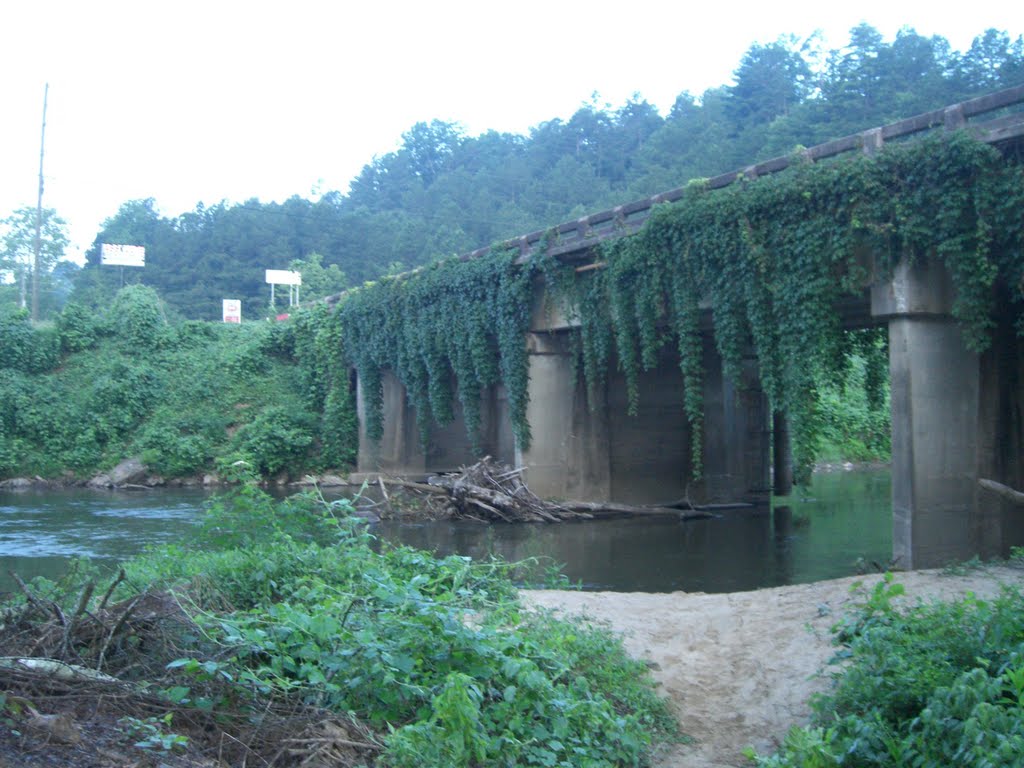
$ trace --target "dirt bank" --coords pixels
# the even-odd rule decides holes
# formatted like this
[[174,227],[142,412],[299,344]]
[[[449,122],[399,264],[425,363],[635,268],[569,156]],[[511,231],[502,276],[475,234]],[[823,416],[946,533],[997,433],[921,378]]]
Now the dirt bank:
[[[627,649],[635,656],[650,661],[655,676],[675,708],[683,731],[695,740],[692,744],[674,746],[659,757],[657,765],[664,768],[719,768],[751,765],[740,752],[749,745],[764,753],[772,751],[793,725],[808,721],[810,696],[828,686],[828,671],[820,674],[833,652],[829,629],[857,598],[850,589],[858,580],[871,589],[882,577],[875,575],[731,594],[677,593],[665,594],[551,591],[527,592],[527,599],[539,605],[589,617],[623,633]],[[997,595],[1001,584],[1024,586],[1024,568],[990,567],[952,576],[936,570],[896,574],[896,580],[906,586],[907,600],[948,599],[971,591],[982,597]]]

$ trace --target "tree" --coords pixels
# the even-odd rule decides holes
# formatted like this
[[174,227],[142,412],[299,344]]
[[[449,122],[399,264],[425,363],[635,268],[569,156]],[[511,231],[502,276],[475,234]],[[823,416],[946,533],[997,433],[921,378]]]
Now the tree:
[[735,85],[728,89],[727,114],[739,127],[768,123],[776,118],[785,115],[807,95],[811,72],[807,63],[796,48],[796,40],[781,38],[776,42],[766,45],[755,44],[747,51],[734,75]]
[[457,124],[435,119],[428,123],[418,122],[407,132],[403,134],[403,147],[399,154],[406,154],[414,174],[421,179],[424,185],[428,186],[434,182],[438,176],[450,168],[450,159],[463,140],[462,128]]
[[309,301],[340,293],[348,287],[348,281],[344,273],[337,264],[323,265],[323,254],[313,252],[309,254],[303,259],[295,259],[290,262],[289,269],[300,273],[302,281],[301,288],[301,296],[303,300]]
[[1024,42],[1021,37],[1012,41],[1007,33],[993,29],[988,29],[981,35],[975,38],[970,49],[964,56],[962,62],[962,77],[970,92],[980,92],[1019,84],[1024,78]]
[[[36,265],[36,236],[37,212],[35,208],[26,206],[18,209],[0,222],[0,230],[3,234],[0,240],[0,271],[11,275],[19,286],[19,305],[24,309],[27,305],[27,291]],[[61,258],[68,245],[67,224],[53,209],[42,208],[39,249],[39,278],[50,273]]]

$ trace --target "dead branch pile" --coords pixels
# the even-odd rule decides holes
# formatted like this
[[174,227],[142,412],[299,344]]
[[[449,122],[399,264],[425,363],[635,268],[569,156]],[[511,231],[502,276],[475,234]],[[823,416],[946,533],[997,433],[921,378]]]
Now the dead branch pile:
[[[572,511],[557,504],[544,501],[531,492],[522,479],[522,469],[511,469],[486,457],[470,467],[463,467],[458,474],[432,476],[426,484],[397,479],[381,479],[382,486],[398,487],[419,500],[419,512],[435,519],[463,519],[481,522],[542,522],[549,523],[592,518],[589,513]],[[384,497],[388,509],[383,511],[385,516],[403,514],[404,506],[393,502],[385,488]]]
[[[160,763],[169,766],[371,766],[381,746],[370,730],[355,720],[281,695],[256,698],[240,687],[215,675],[204,681],[167,666],[174,658],[192,657],[201,651],[195,644],[198,628],[173,594],[147,591],[115,603],[110,598],[124,573],[102,596],[96,596],[93,581],[71,594],[44,594],[11,573],[20,591],[0,602],[0,716],[14,720],[18,729],[0,729],[0,765],[143,765],[126,720],[165,724],[160,726],[189,738],[188,751],[162,754]],[[173,700],[158,692],[177,686],[190,689],[188,700]],[[8,756],[38,754],[40,761],[7,762]],[[216,702],[214,708],[195,706],[199,699]]]
[[[523,479],[524,468],[514,469],[486,457],[480,461],[453,474],[433,476],[425,484],[394,478],[379,478],[383,501],[375,511],[383,517],[424,516],[434,519],[460,519],[481,522],[535,523],[552,523],[593,519],[597,517],[618,517],[640,515],[707,516],[685,513],[679,509],[656,506],[648,507],[602,502],[563,501],[558,503],[542,500],[528,488]],[[413,507],[388,492],[388,487],[400,489],[418,501]]]

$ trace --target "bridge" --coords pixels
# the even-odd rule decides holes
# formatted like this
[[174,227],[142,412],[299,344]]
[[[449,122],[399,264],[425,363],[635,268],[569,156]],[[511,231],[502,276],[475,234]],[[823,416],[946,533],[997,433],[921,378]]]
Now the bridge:
[[[765,501],[770,493],[788,493],[791,473],[788,414],[772,411],[753,343],[726,361],[714,340],[716,307],[707,299],[699,305],[697,352],[703,372],[699,379],[702,413],[698,426],[679,395],[685,384],[679,354],[662,345],[638,374],[610,369],[599,387],[590,386],[578,375],[581,317],[551,299],[551,286],[535,278],[525,339],[527,379],[524,402],[502,383],[486,382],[472,414],[456,403],[448,424],[431,426],[425,440],[422,413],[429,407],[425,396],[415,397],[385,364],[368,383],[361,374],[356,389],[360,423],[359,471],[413,475],[453,469],[486,453],[524,470],[530,487],[541,496],[652,504],[685,497],[697,502]],[[1014,488],[1024,487],[1024,348],[1005,309],[1016,286],[1001,285],[987,349],[975,351],[962,323],[955,319],[959,290],[946,261],[864,249],[857,255],[863,276],[856,291],[846,292],[832,307],[844,328],[888,325],[891,395],[894,558],[902,568],[930,567],[969,557],[1005,555],[1011,546],[1024,543],[1024,509],[978,484],[983,477]],[[700,182],[701,191],[713,192],[855,153],[874,155],[890,144],[916,142],[925,134],[965,132],[1012,159],[1024,148],[1024,85],[930,112]],[[486,259],[493,250],[512,251],[521,267],[545,257],[578,275],[606,268],[601,247],[641,234],[666,203],[684,205],[693,187],[682,187],[457,257],[462,263]],[[515,429],[517,407],[523,409],[530,439]],[[373,430],[375,406],[382,422]]]

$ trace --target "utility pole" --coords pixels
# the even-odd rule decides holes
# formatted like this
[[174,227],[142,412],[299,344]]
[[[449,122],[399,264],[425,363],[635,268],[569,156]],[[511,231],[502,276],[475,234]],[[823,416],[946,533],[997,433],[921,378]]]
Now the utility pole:
[[42,200],[44,187],[43,164],[45,139],[46,116],[48,96],[48,82],[44,89],[44,98],[41,137],[39,175],[37,206],[35,228],[34,255],[34,262],[32,278],[31,318],[34,323],[38,322],[39,304],[39,274],[41,266],[41,236],[42,214]]

